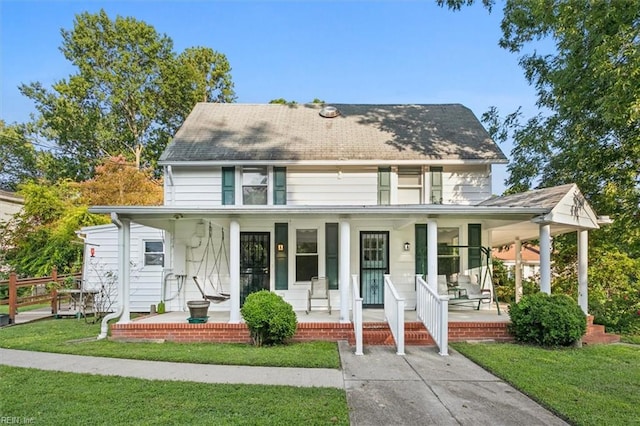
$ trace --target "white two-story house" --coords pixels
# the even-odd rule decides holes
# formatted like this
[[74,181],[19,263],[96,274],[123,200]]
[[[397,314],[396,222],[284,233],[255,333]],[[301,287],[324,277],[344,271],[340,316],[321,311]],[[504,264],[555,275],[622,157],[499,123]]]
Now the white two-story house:
[[[462,105],[277,105],[200,103],[196,106],[158,160],[164,169],[164,206],[147,207],[93,207],[93,213],[110,213],[118,229],[118,272],[124,289],[121,321],[126,322],[136,294],[147,294],[143,304],[164,302],[168,311],[185,310],[186,301],[203,298],[201,293],[227,295],[209,309],[229,312],[229,323],[241,322],[240,307],[248,294],[263,288],[280,294],[299,311],[305,311],[311,277],[327,277],[332,306],[342,322],[349,321],[351,276],[357,275],[364,308],[384,305],[384,274],[388,274],[409,309],[416,308],[416,275],[425,275],[430,285],[436,286],[436,275],[451,277],[462,274],[474,277],[481,286],[491,288],[487,257],[492,247],[529,239],[539,239],[541,252],[541,290],[550,292],[550,236],[575,230],[580,233],[580,302],[586,312],[586,254],[588,230],[598,228],[599,219],[573,184],[502,197],[492,197],[492,165],[506,163],[506,158],[471,111]],[[154,228],[160,233],[144,241],[133,241],[131,223]],[[136,247],[134,255],[140,267],[132,274],[129,260],[132,245]],[[151,271],[156,274],[140,289],[135,280]]]

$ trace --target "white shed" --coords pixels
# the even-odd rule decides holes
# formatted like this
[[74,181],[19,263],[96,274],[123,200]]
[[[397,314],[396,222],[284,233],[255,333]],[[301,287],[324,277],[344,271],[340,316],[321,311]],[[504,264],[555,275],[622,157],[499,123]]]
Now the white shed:
[[[131,284],[130,302],[131,310],[135,312],[149,312],[151,305],[157,305],[161,300],[161,294],[165,256],[164,243],[164,231],[154,228],[137,224],[131,224],[131,248],[130,252]],[[98,303],[108,310],[117,309],[118,231],[114,224],[83,227],[78,233],[84,240],[83,283],[85,290],[99,290]]]

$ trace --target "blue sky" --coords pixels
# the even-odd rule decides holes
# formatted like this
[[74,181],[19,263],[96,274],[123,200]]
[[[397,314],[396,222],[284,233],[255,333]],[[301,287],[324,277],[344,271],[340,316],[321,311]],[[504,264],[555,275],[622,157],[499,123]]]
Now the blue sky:
[[[206,46],[225,54],[229,59],[239,103],[264,103],[276,98],[306,102],[319,98],[329,103],[460,103],[470,108],[479,117],[491,106],[496,106],[504,115],[521,106],[527,115],[535,111],[535,91],[527,83],[519,66],[517,56],[499,48],[501,7],[495,7],[491,14],[477,4],[457,12],[438,7],[430,1],[142,1],[37,1],[0,0],[0,118],[8,123],[27,121],[34,110],[32,102],[19,94],[18,84],[38,81],[47,86],[76,72],[58,50],[61,43],[60,28],[71,29],[75,15],[85,11],[96,12],[103,7],[112,19],[117,15],[134,17],[153,26],[173,39],[176,53],[189,46]],[[494,167],[494,193],[501,193],[506,172],[504,166]],[[500,146],[508,156],[511,145]]]

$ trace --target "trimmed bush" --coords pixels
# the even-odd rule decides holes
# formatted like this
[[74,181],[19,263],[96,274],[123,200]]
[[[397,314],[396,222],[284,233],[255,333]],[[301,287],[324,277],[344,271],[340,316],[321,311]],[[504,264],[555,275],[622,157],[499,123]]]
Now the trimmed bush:
[[536,294],[524,296],[519,303],[513,303],[509,305],[509,312],[511,320],[509,330],[516,340],[520,342],[531,343],[543,346],[569,346],[580,340],[586,331],[586,317],[576,302],[568,296],[563,294],[548,295],[544,293],[536,293]]
[[262,290],[250,294],[246,299],[241,311],[243,317],[249,329],[253,344],[257,346],[278,344],[282,344],[287,339],[292,337],[295,333],[297,326],[297,319],[292,306],[288,303],[280,296],[267,290]]

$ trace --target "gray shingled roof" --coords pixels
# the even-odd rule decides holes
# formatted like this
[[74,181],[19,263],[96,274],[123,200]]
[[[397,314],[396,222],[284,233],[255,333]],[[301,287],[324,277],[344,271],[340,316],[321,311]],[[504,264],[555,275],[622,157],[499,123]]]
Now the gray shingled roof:
[[480,206],[503,207],[535,207],[553,209],[572,188],[575,184],[566,184],[558,186],[532,190],[526,192],[515,194],[496,197],[491,198],[479,204]]
[[505,162],[506,158],[471,111],[460,104],[440,105],[368,105],[332,104],[342,113],[336,118],[324,118],[319,115],[320,105],[240,104],[199,103],[195,107],[160,158],[160,162],[167,163],[186,161],[272,161],[276,160],[317,161],[371,160],[390,161],[484,160],[490,162]]

